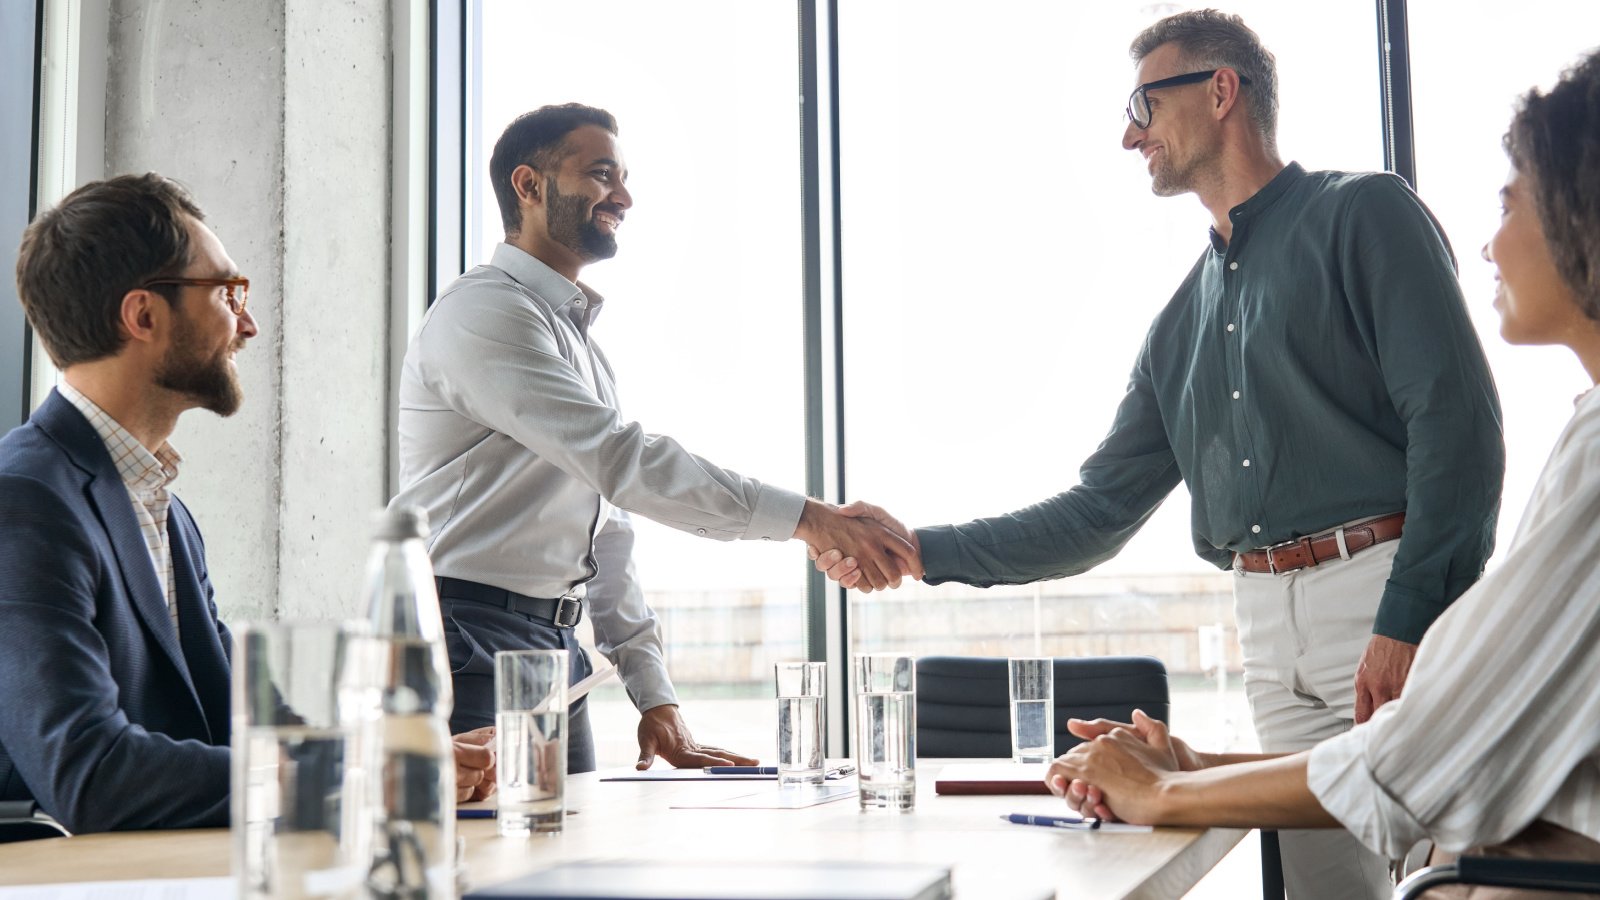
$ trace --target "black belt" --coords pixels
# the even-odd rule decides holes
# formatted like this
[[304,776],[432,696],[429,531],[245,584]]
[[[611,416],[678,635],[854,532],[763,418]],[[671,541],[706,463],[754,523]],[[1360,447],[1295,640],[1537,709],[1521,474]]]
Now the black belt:
[[472,602],[500,608],[519,613],[561,628],[575,627],[582,619],[582,598],[574,593],[551,599],[531,597],[503,589],[454,578],[436,577],[436,586],[441,600]]

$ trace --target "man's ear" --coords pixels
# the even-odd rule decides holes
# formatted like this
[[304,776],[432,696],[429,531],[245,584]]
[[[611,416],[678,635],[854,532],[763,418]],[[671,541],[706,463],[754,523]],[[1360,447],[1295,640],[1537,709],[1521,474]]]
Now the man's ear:
[[1241,93],[1242,88],[1237,72],[1230,68],[1221,68],[1211,80],[1209,87],[1213,103],[1214,118],[1221,119],[1226,116],[1231,109],[1242,102]]
[[516,167],[511,174],[511,183],[518,196],[520,202],[536,205],[543,204],[543,194],[542,177],[538,170],[524,164]]
[[150,289],[134,289],[123,295],[118,318],[120,328],[128,340],[148,343],[154,341],[158,333],[170,318],[171,304],[163,297]]

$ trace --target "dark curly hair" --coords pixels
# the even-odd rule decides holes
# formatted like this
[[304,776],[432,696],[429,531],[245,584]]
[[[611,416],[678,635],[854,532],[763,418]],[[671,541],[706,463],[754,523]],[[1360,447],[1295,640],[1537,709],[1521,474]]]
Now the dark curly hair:
[[1503,143],[1514,169],[1533,180],[1536,209],[1557,271],[1573,291],[1580,307],[1589,318],[1600,322],[1600,50],[1595,51],[1566,71],[1550,91],[1531,90],[1520,101]]

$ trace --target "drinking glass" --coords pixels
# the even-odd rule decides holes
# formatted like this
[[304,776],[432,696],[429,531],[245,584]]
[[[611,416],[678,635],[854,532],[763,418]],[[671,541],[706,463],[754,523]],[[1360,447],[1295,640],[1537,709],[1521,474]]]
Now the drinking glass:
[[910,656],[891,654],[867,654],[854,657],[857,719],[857,761],[859,773],[860,803],[863,809],[912,810],[915,803],[915,659]]
[[1013,761],[1019,763],[1033,763],[1048,762],[1054,759],[1053,679],[1053,660],[1049,658],[1009,658],[1008,663]]
[[824,749],[824,708],[826,664],[821,662],[780,662],[775,664],[776,693],[778,704],[778,774],[780,786],[823,782],[825,778]]
[[560,832],[564,823],[564,786],[567,764],[567,717],[568,655],[567,650],[534,649],[496,652],[495,661],[498,829],[501,836],[520,837],[536,832]]

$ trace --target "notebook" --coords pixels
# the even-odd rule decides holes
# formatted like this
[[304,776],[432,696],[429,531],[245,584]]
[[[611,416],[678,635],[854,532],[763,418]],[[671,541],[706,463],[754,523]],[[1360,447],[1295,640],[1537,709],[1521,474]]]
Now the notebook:
[[785,900],[946,900],[951,897],[950,873],[947,867],[923,864],[844,862],[738,862],[716,863],[616,861],[569,862],[512,881],[465,894],[465,900],[563,900]]
[[1021,764],[997,761],[993,763],[947,765],[941,769],[935,781],[935,793],[946,795],[1048,795],[1049,791],[1043,780],[1049,764],[1041,763]]

